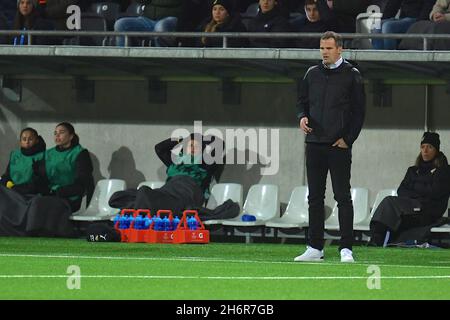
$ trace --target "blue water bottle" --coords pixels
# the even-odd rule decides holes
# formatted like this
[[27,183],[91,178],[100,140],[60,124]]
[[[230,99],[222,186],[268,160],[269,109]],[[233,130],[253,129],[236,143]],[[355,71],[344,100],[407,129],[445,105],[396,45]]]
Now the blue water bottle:
[[193,218],[192,222],[192,226],[194,228],[191,230],[197,230],[198,228],[198,222],[197,220],[193,215],[192,220]]
[[114,227],[118,221],[119,221],[121,216],[119,212],[115,217],[113,221]]
[[188,228],[191,230],[197,230],[198,228],[197,222],[194,216],[191,216],[188,220]]
[[158,231],[162,231],[162,219],[160,217],[156,216],[156,217],[153,223],[154,223],[154,230]]
[[143,224],[143,229],[149,229],[152,222],[152,220],[147,216],[145,216],[143,220],[144,221]]
[[[20,36],[20,45],[24,45],[24,42],[25,36],[26,35],[22,34]],[[23,30],[26,30],[24,27]]]
[[143,220],[143,219],[141,215],[138,215],[135,219],[134,225],[134,229],[138,229],[139,230],[144,228],[142,228]]
[[169,219],[166,215],[162,220],[162,227],[163,231],[170,231],[171,227],[171,224]]
[[126,225],[127,217],[126,215],[122,215],[121,217],[120,215],[119,222],[119,229],[126,229]]
[[128,215],[127,219],[126,228],[129,229],[133,220],[134,220],[133,216],[131,215],[132,214]]
[[180,221],[179,217],[177,216],[175,216],[172,221],[172,230],[176,230],[178,225]]

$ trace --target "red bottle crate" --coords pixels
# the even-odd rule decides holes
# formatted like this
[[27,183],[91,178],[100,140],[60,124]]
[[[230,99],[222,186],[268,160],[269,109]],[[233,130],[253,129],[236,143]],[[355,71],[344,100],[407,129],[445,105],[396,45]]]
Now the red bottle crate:
[[[141,242],[146,242],[145,239],[146,234],[148,231],[148,229],[134,229],[134,225],[135,221],[133,221],[130,226],[128,233],[128,242],[138,243]],[[133,217],[135,218],[139,215],[145,214],[146,216],[151,217],[151,215],[150,210],[146,209],[139,209],[134,211]]]
[[[162,231],[154,230],[154,225],[152,222],[150,229],[151,230],[144,230],[147,231],[145,238],[145,242],[152,243],[173,243],[173,235],[174,231]],[[167,214],[170,221],[172,222],[173,218],[173,214],[171,210],[158,210],[156,215],[160,218],[162,214]]]
[[[177,228],[173,234],[173,243],[181,244],[182,243],[200,243],[202,244],[209,243],[209,231],[205,229],[205,228],[198,215],[198,212],[195,210],[185,210],[179,224]],[[198,224],[198,230],[190,230],[187,223],[187,218],[189,214],[189,216],[193,215],[196,220]]]
[[[115,225],[115,229],[119,231],[121,235],[121,242],[129,242],[130,235],[131,231],[131,228],[125,229],[119,229],[119,221],[117,221]],[[133,209],[122,209],[120,214],[123,215],[127,215],[125,214],[131,215],[129,214],[133,215],[135,214],[135,210]]]

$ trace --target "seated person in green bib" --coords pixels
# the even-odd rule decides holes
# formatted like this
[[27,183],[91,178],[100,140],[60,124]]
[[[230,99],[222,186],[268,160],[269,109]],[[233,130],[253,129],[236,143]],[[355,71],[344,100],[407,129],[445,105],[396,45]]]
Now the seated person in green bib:
[[14,150],[11,154],[7,169],[1,180],[0,189],[0,236],[74,236],[73,226],[69,219],[72,211],[68,203],[56,197],[43,196],[44,185],[39,173],[45,157],[45,144],[43,140],[34,129],[28,128],[21,131],[20,140],[20,149]]
[[62,122],[56,126],[54,133],[55,142],[56,146],[50,149],[45,152],[44,160],[40,167],[40,174],[47,187],[41,192],[45,195],[56,196],[65,200],[69,203],[72,212],[79,210],[81,205],[82,197],[86,195],[89,201],[92,194],[94,185],[92,172],[93,168],[91,159],[88,150],[82,147],[79,142],[79,138],[75,131],[74,127],[70,123]]
[[23,195],[32,195],[38,193],[37,180],[34,171],[35,163],[43,159],[46,145],[42,137],[38,135],[38,132],[32,128],[24,128],[20,134],[20,148],[16,149],[11,152],[9,162],[5,172],[1,177],[0,183],[7,188],[11,189]]
[[[211,136],[205,137],[201,135],[192,134],[186,138],[174,139],[169,138],[159,143],[155,146],[156,153],[160,159],[167,167],[166,171],[167,175],[166,181],[163,187],[156,189],[152,189],[147,186],[143,186],[137,190],[129,190],[117,192],[112,196],[109,202],[110,206],[118,208],[150,209],[156,211],[162,209],[167,209],[177,213],[187,209],[202,207],[205,201],[209,196],[209,186],[213,177],[218,176],[223,168],[223,157],[217,153],[221,161],[216,161],[216,149],[223,150],[223,142],[215,137]],[[183,146],[180,152],[174,151],[182,144]],[[206,149],[208,145],[211,145],[209,149]]]

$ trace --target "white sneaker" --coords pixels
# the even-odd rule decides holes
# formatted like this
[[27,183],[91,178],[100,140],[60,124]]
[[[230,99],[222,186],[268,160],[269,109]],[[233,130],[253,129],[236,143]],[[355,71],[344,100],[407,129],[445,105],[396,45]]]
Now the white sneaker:
[[309,246],[307,246],[307,248],[305,252],[301,255],[294,258],[294,261],[299,262],[322,262],[324,258],[324,255],[323,250],[318,250]]
[[346,248],[342,248],[340,252],[341,258],[341,262],[347,263],[351,263],[355,262],[353,257],[352,255],[352,251]]

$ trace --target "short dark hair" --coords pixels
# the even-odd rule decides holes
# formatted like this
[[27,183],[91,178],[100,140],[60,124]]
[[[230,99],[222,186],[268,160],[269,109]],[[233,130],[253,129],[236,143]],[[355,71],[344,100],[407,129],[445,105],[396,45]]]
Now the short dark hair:
[[28,131],[29,132],[30,132],[37,137],[39,136],[37,131],[34,128],[28,127],[26,128],[24,128],[23,131],[22,129],[19,137],[21,137],[23,133]]
[[320,40],[334,39],[337,46],[338,47],[343,47],[343,40],[341,35],[335,32],[331,31],[326,31],[322,36]]
[[317,4],[315,0],[305,0],[305,7],[308,5],[316,5],[317,7]]

